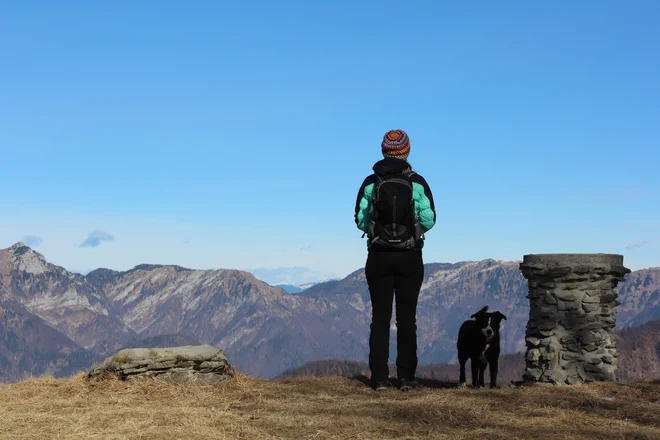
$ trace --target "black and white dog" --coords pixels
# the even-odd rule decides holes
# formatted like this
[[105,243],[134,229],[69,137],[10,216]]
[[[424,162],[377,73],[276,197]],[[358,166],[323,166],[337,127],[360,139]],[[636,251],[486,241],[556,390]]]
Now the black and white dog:
[[485,387],[484,380],[486,365],[490,365],[490,388],[496,388],[498,368],[498,361],[500,350],[500,341],[499,328],[501,320],[507,317],[498,311],[493,313],[487,313],[488,307],[487,305],[478,312],[470,316],[475,320],[465,321],[460,328],[457,343],[458,358],[460,366],[460,386],[466,386],[465,365],[469,358],[472,372],[472,387]]

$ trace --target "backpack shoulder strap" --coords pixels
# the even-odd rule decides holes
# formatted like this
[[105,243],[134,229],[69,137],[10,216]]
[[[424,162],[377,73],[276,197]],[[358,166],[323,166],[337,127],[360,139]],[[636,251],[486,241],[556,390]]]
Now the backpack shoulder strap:
[[413,175],[417,173],[411,169],[410,169],[402,171],[402,175],[403,175],[407,178],[409,178],[413,176]]
[[374,173],[375,178],[376,176],[376,181],[375,181],[373,190],[372,195],[372,200],[376,200],[377,198],[379,185],[383,183],[383,178],[379,175],[376,173]]

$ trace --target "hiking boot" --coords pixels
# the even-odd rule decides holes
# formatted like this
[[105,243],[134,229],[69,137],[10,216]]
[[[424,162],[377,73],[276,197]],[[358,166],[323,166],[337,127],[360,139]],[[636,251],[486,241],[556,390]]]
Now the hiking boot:
[[385,381],[372,381],[371,384],[372,388],[376,391],[383,391],[388,389],[389,388],[389,384]]
[[409,391],[420,386],[418,382],[414,380],[412,380],[402,379],[400,382],[399,389],[404,392]]

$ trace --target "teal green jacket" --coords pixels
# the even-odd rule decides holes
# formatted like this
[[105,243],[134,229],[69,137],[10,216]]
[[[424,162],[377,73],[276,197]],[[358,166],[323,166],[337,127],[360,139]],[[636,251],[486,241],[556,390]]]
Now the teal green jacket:
[[[355,209],[355,221],[357,228],[364,232],[368,232],[369,226],[371,220],[370,211],[373,195],[373,191],[378,180],[377,175],[384,176],[390,173],[399,173],[410,168],[409,164],[404,160],[392,158],[386,158],[376,163],[373,168],[375,173],[365,178],[358,192]],[[436,213],[432,193],[425,179],[421,175],[414,173],[411,178],[413,189],[413,196],[415,203],[415,213],[424,233],[433,228],[436,222]]]

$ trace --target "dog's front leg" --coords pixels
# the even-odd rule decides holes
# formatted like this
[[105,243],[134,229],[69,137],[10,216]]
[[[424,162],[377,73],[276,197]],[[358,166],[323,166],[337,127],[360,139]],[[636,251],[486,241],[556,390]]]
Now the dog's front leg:
[[490,371],[490,387],[492,388],[496,388],[497,386],[498,363],[498,359],[496,358],[492,359],[489,363]]
[[479,359],[478,366],[479,364],[479,370],[478,368],[479,373],[478,375],[479,383],[479,387],[485,387],[485,379],[484,377],[487,364]]
[[479,371],[481,362],[477,356],[473,356],[470,360],[472,376],[472,386],[475,388],[479,387],[479,381],[478,379],[479,375]]

